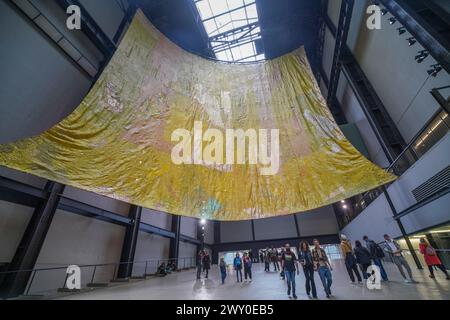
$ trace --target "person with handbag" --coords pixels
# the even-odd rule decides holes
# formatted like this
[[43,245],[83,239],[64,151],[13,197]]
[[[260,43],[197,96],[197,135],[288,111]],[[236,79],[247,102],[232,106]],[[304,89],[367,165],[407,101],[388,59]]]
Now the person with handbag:
[[435,266],[441,270],[445,275],[447,280],[450,280],[450,277],[447,271],[441,261],[437,255],[435,250],[424,237],[420,238],[419,249],[422,254],[427,265],[430,273],[429,277],[433,279],[435,278],[434,273],[433,266]]
[[346,268],[350,278],[352,284],[355,284],[355,274],[359,284],[362,284],[362,279],[357,267],[357,263],[356,259],[354,255],[352,246],[350,242],[345,235],[341,234],[341,243],[340,245],[343,256],[344,256]]
[[292,291],[292,297],[297,300],[296,292],[296,288],[295,277],[296,273],[299,274],[298,264],[297,262],[297,258],[295,254],[291,249],[289,244],[286,244],[280,260],[281,260],[281,267],[284,272],[287,282],[288,289],[287,292],[288,296],[291,297],[291,289]]

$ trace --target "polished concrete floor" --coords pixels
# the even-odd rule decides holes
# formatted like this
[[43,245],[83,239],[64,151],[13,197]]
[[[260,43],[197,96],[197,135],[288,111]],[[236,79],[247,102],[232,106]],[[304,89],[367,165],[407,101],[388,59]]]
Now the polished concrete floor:
[[[209,279],[195,280],[195,270],[186,271],[169,275],[163,278],[156,278],[117,285],[107,288],[97,289],[91,292],[71,295],[63,298],[77,300],[96,299],[100,300],[111,299],[116,300],[139,299],[204,300],[212,299],[225,300],[243,300],[256,299],[271,300],[288,299],[286,292],[286,283],[279,278],[279,274],[274,272],[266,273],[262,264],[254,264],[253,271],[253,281],[249,283],[236,283],[235,274],[229,274],[224,285],[220,285],[220,278],[216,265],[211,269]],[[427,270],[412,270],[418,283],[412,284],[404,283],[395,265],[388,262],[385,266],[390,278],[390,282],[382,282],[382,290],[368,290],[365,285],[354,285],[350,284],[349,278],[342,261],[336,259],[333,263],[333,281],[332,291],[334,300],[357,299],[369,300],[386,299],[450,299],[450,283],[440,271],[435,273],[437,279],[429,279]],[[296,278],[298,299],[305,300],[310,299],[306,294],[304,283],[304,276],[302,272]],[[315,280],[318,290],[318,299],[326,299],[318,274],[315,272]]]

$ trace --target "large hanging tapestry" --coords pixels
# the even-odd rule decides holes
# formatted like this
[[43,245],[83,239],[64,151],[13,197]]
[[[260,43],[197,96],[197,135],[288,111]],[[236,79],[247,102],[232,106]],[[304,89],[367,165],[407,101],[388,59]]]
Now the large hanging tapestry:
[[75,111],[60,123],[38,136],[0,146],[0,164],[8,167],[141,206],[175,214],[221,220],[255,219],[301,212],[336,202],[389,182],[395,178],[363,157],[346,139],[335,122],[327,107],[312,73],[303,48],[276,59],[254,64],[230,64],[211,61],[189,53],[175,45],[150,24],[142,13],[138,12],[111,61],[90,92]]

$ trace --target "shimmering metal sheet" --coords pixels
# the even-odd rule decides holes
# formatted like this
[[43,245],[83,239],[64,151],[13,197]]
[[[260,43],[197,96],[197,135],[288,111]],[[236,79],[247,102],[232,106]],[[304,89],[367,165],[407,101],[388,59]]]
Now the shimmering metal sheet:
[[[181,215],[221,220],[254,219],[300,212],[323,206],[371,189],[396,179],[363,157],[345,138],[334,121],[315,81],[302,48],[277,59],[252,65],[233,65],[209,61],[186,52],[169,41],[147,21],[142,13],[138,12],[113,58],[93,88],[78,108],[60,123],[41,135],[13,143],[0,146],[0,164],[52,180],[142,206]],[[279,129],[280,153],[280,168],[276,175],[261,175],[261,164],[207,165],[173,164],[170,153],[176,144],[170,138],[175,129],[184,128],[192,131],[195,121],[200,121],[204,129],[215,128],[223,132],[227,129]]]

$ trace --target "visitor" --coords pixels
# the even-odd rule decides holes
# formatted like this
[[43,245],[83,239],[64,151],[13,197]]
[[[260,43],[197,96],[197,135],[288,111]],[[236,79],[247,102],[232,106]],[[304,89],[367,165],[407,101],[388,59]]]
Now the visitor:
[[314,278],[314,265],[312,255],[309,246],[308,242],[302,241],[300,244],[299,254],[298,258],[303,268],[304,273],[306,281],[305,284],[307,296],[311,296],[312,291],[312,297],[316,299],[317,295],[315,283]]
[[250,279],[248,281],[251,282],[252,280],[252,260],[249,254],[245,253],[244,254],[243,258],[244,274],[245,282],[247,282],[247,277],[248,278]]
[[270,272],[270,258],[269,249],[267,248],[264,254],[264,257],[265,269],[263,269],[267,272]]
[[320,243],[318,239],[313,240],[314,247],[312,251],[312,255],[315,268],[318,272],[326,294],[327,299],[332,295],[331,291],[332,279],[332,273],[331,275],[332,268],[328,258],[324,250],[320,247]]
[[156,275],[159,276],[163,277],[167,275],[166,268],[166,266],[164,262],[158,267]]
[[227,266],[223,257],[220,260],[219,266],[221,275],[221,279],[222,285],[226,282],[225,281],[227,274]]
[[236,257],[234,259],[233,263],[234,269],[236,272],[237,278],[237,282],[241,282],[243,281],[242,278],[242,260],[239,253],[236,253]]
[[264,261],[264,255],[262,251],[261,251],[259,255],[259,263],[263,263]]
[[211,261],[209,253],[206,251],[205,250],[203,257],[203,269],[205,273],[205,278],[208,279],[209,272],[211,263]]
[[[396,241],[391,239],[389,235],[385,234],[384,237],[385,241],[385,245],[384,250],[389,253],[394,263],[397,267],[400,272],[406,283],[412,283],[416,281],[413,278],[411,269],[408,263],[404,257],[403,258],[402,250],[400,246]],[[409,280],[406,276],[403,268],[406,269],[409,276]]]
[[355,284],[355,279],[354,275],[356,275],[359,284],[363,283],[362,282],[362,279],[358,270],[357,266],[357,262],[353,252],[352,246],[350,242],[345,235],[341,234],[341,243],[340,245],[343,256],[345,260],[345,265],[350,278],[352,284]]
[[425,262],[427,265],[430,273],[429,277],[433,279],[435,278],[434,273],[433,266],[435,266],[441,270],[445,275],[447,280],[450,280],[449,273],[448,275],[447,271],[439,258],[436,253],[436,251],[429,243],[424,237],[420,238],[419,249],[422,254],[423,254]]
[[385,255],[382,248],[374,241],[369,239],[367,235],[366,234],[363,238],[363,239],[366,243],[366,247],[370,253],[371,254],[371,258],[374,264],[379,268],[382,280],[385,281],[389,281],[381,259],[385,257]]
[[197,279],[198,281],[201,277],[202,268],[203,262],[203,252],[204,251],[200,250],[197,255],[196,259],[197,275]]
[[[283,282],[285,279],[285,273],[283,268],[281,268],[280,274],[280,278]],[[281,248],[281,251],[279,259],[276,261],[281,261],[281,258],[284,253],[285,249],[283,248]],[[277,258],[278,256],[278,250],[277,252]]]
[[371,255],[367,248],[363,247],[360,241],[358,240],[356,241],[355,242],[355,247],[354,251],[357,263],[360,265],[363,275],[363,279],[368,279],[369,276],[367,272],[368,267],[371,265]]
[[273,263],[274,269],[275,272],[280,271],[280,269],[278,261],[278,253],[276,249],[272,246],[271,250],[270,251],[271,262]]
[[297,300],[296,292],[295,273],[299,274],[299,271],[297,262],[297,258],[294,252],[290,249],[290,244],[286,244],[285,249],[282,254],[281,259],[281,267],[283,271],[287,281],[288,290],[287,293],[290,299],[291,295],[291,288],[292,290],[292,297]]

